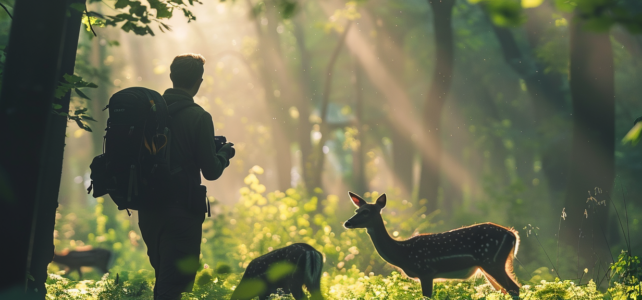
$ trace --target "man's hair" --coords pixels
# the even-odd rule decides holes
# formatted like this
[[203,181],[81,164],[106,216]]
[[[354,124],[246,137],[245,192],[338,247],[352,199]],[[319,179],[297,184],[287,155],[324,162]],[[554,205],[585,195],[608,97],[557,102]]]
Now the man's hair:
[[190,88],[194,86],[198,80],[202,78],[204,71],[205,58],[201,54],[187,53],[175,57],[170,67],[171,79],[175,87],[180,88]]

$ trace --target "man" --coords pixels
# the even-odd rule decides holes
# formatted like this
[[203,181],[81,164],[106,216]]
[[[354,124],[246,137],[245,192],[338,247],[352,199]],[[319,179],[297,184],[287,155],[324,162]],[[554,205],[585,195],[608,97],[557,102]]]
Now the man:
[[194,104],[172,113],[172,105],[186,101],[194,103],[193,98],[197,93],[203,80],[205,58],[197,54],[184,54],[175,57],[170,67],[173,88],[167,89],[163,95],[170,109],[171,119],[169,127],[171,131],[170,144],[171,151],[170,156],[172,179],[171,192],[166,199],[158,199],[154,209],[139,210],[139,224],[143,239],[147,245],[150,262],[155,270],[156,282],[154,288],[154,299],[180,299],[182,292],[191,291],[199,264],[200,246],[202,235],[202,224],[209,206],[205,199],[205,187],[201,185],[201,172],[206,180],[217,180],[235,153],[232,143],[225,143],[217,153],[214,137],[213,121],[211,115],[198,105]]

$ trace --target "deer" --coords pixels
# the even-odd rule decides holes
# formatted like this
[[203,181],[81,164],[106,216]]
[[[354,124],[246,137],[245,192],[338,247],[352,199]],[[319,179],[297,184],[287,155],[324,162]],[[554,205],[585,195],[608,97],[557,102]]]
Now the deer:
[[249,263],[241,280],[231,296],[231,300],[248,300],[258,296],[260,300],[268,299],[271,294],[276,294],[281,290],[286,294],[291,294],[297,300],[307,298],[301,286],[305,285],[310,294],[312,300],[323,300],[320,288],[320,282],[323,265],[323,257],[321,253],[308,244],[302,243],[295,243],[288,246],[274,250],[253,260]]
[[519,297],[519,285],[513,271],[513,259],[517,252],[519,245],[519,236],[516,230],[491,223],[485,223],[468,226],[441,233],[423,234],[417,235],[405,240],[396,240],[389,235],[384,223],[381,213],[387,202],[386,195],[382,194],[374,203],[370,204],[356,194],[348,192],[352,202],[357,208],[355,215],[344,223],[345,229],[365,228],[376,250],[382,259],[401,270],[403,274],[420,282],[423,296],[432,298],[433,280],[438,279],[468,279],[480,271],[494,288],[505,294],[509,294],[514,298]]
[[66,266],[65,273],[67,275],[74,271],[78,271],[79,278],[81,281],[82,277],[81,267],[87,266],[96,268],[100,272],[107,273],[110,265],[113,259],[113,254],[110,250],[99,248],[93,249],[89,246],[85,247],[80,247],[75,250],[66,249],[59,253],[54,253],[53,262],[64,265]]

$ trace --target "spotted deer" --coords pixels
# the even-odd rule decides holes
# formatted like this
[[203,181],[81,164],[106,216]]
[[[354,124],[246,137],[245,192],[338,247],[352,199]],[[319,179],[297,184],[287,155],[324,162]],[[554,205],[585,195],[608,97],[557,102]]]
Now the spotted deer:
[[365,228],[378,254],[387,262],[399,268],[409,277],[419,279],[423,295],[427,297],[432,297],[433,280],[438,278],[447,279],[468,279],[480,270],[496,290],[500,290],[504,293],[508,292],[514,298],[519,296],[519,286],[513,271],[513,258],[516,254],[519,244],[519,237],[517,231],[492,223],[478,224],[441,233],[418,235],[405,240],[395,240],[388,233],[385,227],[381,212],[386,205],[386,194],[381,195],[374,203],[370,204],[354,193],[348,192],[354,205],[358,207],[354,216],[344,223],[346,229]]
[[321,253],[308,244],[296,243],[276,250],[256,258],[250,262],[240,282],[232,295],[231,300],[237,300],[252,299],[258,296],[260,300],[267,299],[272,294],[277,294],[279,288],[286,294],[291,294],[296,299],[305,299],[305,294],[301,286],[305,285],[313,300],[323,300],[320,288],[320,282],[323,265],[323,257]]

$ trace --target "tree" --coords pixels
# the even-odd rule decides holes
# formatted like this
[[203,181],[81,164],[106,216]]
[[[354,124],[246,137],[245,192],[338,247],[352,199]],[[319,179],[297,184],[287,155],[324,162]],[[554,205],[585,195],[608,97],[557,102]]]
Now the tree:
[[[571,150],[569,182],[565,200],[565,210],[568,216],[561,237],[567,244],[580,249],[580,253],[586,264],[593,265],[593,255],[589,237],[602,234],[590,230],[596,228],[606,228],[608,207],[600,207],[600,200],[604,200],[611,193],[615,172],[614,166],[615,128],[615,94],[613,52],[609,32],[590,32],[585,29],[586,21],[576,14],[573,18],[570,30],[570,81],[573,109],[573,134]],[[581,238],[585,243],[579,244]],[[586,221],[589,216],[592,220]]]
[[[0,224],[3,228],[7,229],[5,239],[12,241],[11,247],[5,247],[8,267],[0,278],[0,291],[13,294],[8,298],[24,298],[23,293],[31,276],[28,271],[32,262],[31,257],[38,224],[36,215],[43,203],[43,186],[48,158],[46,137],[50,136],[53,129],[47,126],[54,116],[51,112],[54,92],[58,80],[61,49],[66,21],[66,0],[26,0],[17,2],[15,6],[0,96],[0,126],[6,129],[3,138],[5,147],[1,156],[0,183],[2,187],[2,209],[5,213]],[[35,33],[39,38],[26,38]]]
[[[524,82],[527,91],[531,99],[534,110],[534,125],[541,136],[551,136],[548,132],[556,132],[556,135],[549,139],[542,139],[540,142],[542,150],[542,168],[548,180],[549,187],[555,192],[564,191],[568,172],[569,144],[566,140],[564,128],[558,128],[561,122],[557,120],[568,120],[569,110],[567,103],[568,93],[563,87],[565,82],[561,74],[554,72],[546,72],[544,67],[530,54],[521,50],[512,32],[509,28],[495,24],[492,20],[494,7],[482,6],[490,21],[493,30],[500,45],[505,62],[509,65]],[[540,43],[540,36],[544,28],[537,28],[541,22],[533,20],[534,17],[532,13],[527,21],[525,33],[531,49],[537,48]],[[513,18],[512,23],[519,22],[519,18]]]
[[635,32],[642,31],[641,12],[629,8],[640,3],[628,1],[616,1],[610,0],[603,3],[576,0],[571,3],[558,3],[558,9],[571,13],[570,38],[570,83],[573,111],[573,133],[571,151],[569,182],[564,203],[567,217],[559,237],[568,245],[577,248],[586,265],[593,265],[595,261],[604,258],[598,251],[589,246],[594,238],[599,238],[607,223],[609,202],[615,176],[615,86],[613,52],[609,31],[612,25],[618,23]]
[[423,124],[423,136],[429,145],[428,149],[419,149],[422,156],[418,198],[428,200],[427,204],[428,212],[434,212],[437,208],[437,195],[439,184],[441,149],[441,141],[439,128],[441,123],[441,112],[448,95],[452,81],[454,54],[453,33],[451,19],[455,0],[428,0],[433,10],[433,23],[435,34],[435,43],[436,51],[435,60],[436,64],[429,92],[423,108],[422,120]]
[[[33,291],[41,298],[45,298],[46,294],[45,282],[48,276],[47,267],[53,257],[54,247],[53,238],[56,210],[58,206],[58,198],[63,161],[63,156],[65,144],[65,138],[68,116],[59,114],[51,114],[47,122],[47,126],[50,130],[45,138],[43,151],[47,156],[42,167],[43,177],[42,185],[38,187],[40,195],[38,208],[35,213],[36,225],[33,235],[31,262],[28,272],[33,276],[33,280],[28,281],[27,292]],[[64,74],[74,74],[74,69],[82,11],[71,9],[66,19],[66,26],[63,41],[58,80],[64,82]],[[57,99],[54,104],[60,105],[60,110],[69,111],[71,91],[67,91],[61,99]],[[84,0],[71,0],[69,4],[84,4]]]
[[[35,132],[35,128],[23,135],[41,142],[31,151],[42,151],[36,155],[32,154],[28,158],[40,164],[37,172],[31,173],[39,176],[37,180],[31,182],[35,187],[36,194],[22,196],[18,199],[34,202],[25,208],[33,215],[25,220],[33,222],[29,228],[30,232],[28,250],[23,252],[27,254],[26,271],[31,281],[27,281],[25,288],[29,292],[35,292],[35,297],[44,298],[46,291],[44,283],[47,277],[46,269],[53,256],[53,232],[62,168],[62,162],[67,119],[75,120],[80,127],[90,131],[85,122],[92,118],[84,114],[86,108],[76,109],[73,115],[66,113],[69,109],[70,93],[68,89],[62,98],[52,105],[53,94],[39,94],[38,97],[49,97],[46,118],[46,132]],[[161,31],[171,29],[160,20],[171,17],[173,8],[181,8],[190,21],[196,19],[182,2],[173,6],[161,1],[150,1],[150,9],[157,10],[155,15],[138,1],[118,1],[116,8],[129,8],[129,14],[125,13],[114,16],[106,16],[88,11],[84,0],[70,0],[57,4],[68,17],[61,19],[44,18],[44,23],[38,22],[35,31],[42,30],[58,21],[65,29],[64,35],[58,36],[57,29],[58,23],[54,26],[52,39],[59,38],[59,40],[46,40],[47,46],[58,47],[63,44],[62,52],[57,48],[53,53],[60,56],[53,61],[43,61],[41,67],[47,68],[47,73],[53,69],[63,86],[74,87],[83,82],[81,78],[73,76],[78,42],[78,37],[83,11],[86,16],[86,23],[95,34],[92,26],[116,26],[123,22],[122,29],[127,32],[132,31],[139,35],[154,34],[148,24],[153,20],[157,22]],[[8,56],[2,92],[3,105],[10,111],[17,105],[18,98],[15,86],[21,77],[12,75],[14,64],[32,59],[26,54],[34,56],[43,55],[32,51],[50,51],[38,45],[29,45],[30,49],[21,55]],[[16,30],[22,30],[22,18],[30,18],[20,14],[20,18],[16,17],[12,24],[12,37],[9,42],[10,53],[15,47],[23,50],[20,42],[16,42],[14,38]],[[7,128],[16,126],[21,123],[11,123],[19,116],[26,113],[19,109],[20,114],[5,119]],[[34,83],[28,88],[35,89],[39,93],[49,91],[43,88],[43,83]],[[26,188],[22,185],[22,179],[16,179],[8,186],[18,186],[13,191]],[[15,172],[21,171],[10,165],[5,172],[14,176]],[[28,73],[23,75],[22,82],[31,82]],[[34,73],[39,72],[38,68],[26,69]],[[52,113],[52,107],[57,110],[62,110],[62,113]],[[79,96],[86,97],[83,93],[75,89]],[[30,153],[19,152],[14,155],[26,155]],[[18,31],[22,36],[30,31]],[[45,35],[50,36],[51,32],[47,31]],[[29,5],[41,5],[37,2]],[[23,93],[26,87],[20,87]],[[42,160],[33,160],[37,156]],[[39,117],[37,112],[33,117]],[[30,169],[28,163],[25,168]]]

